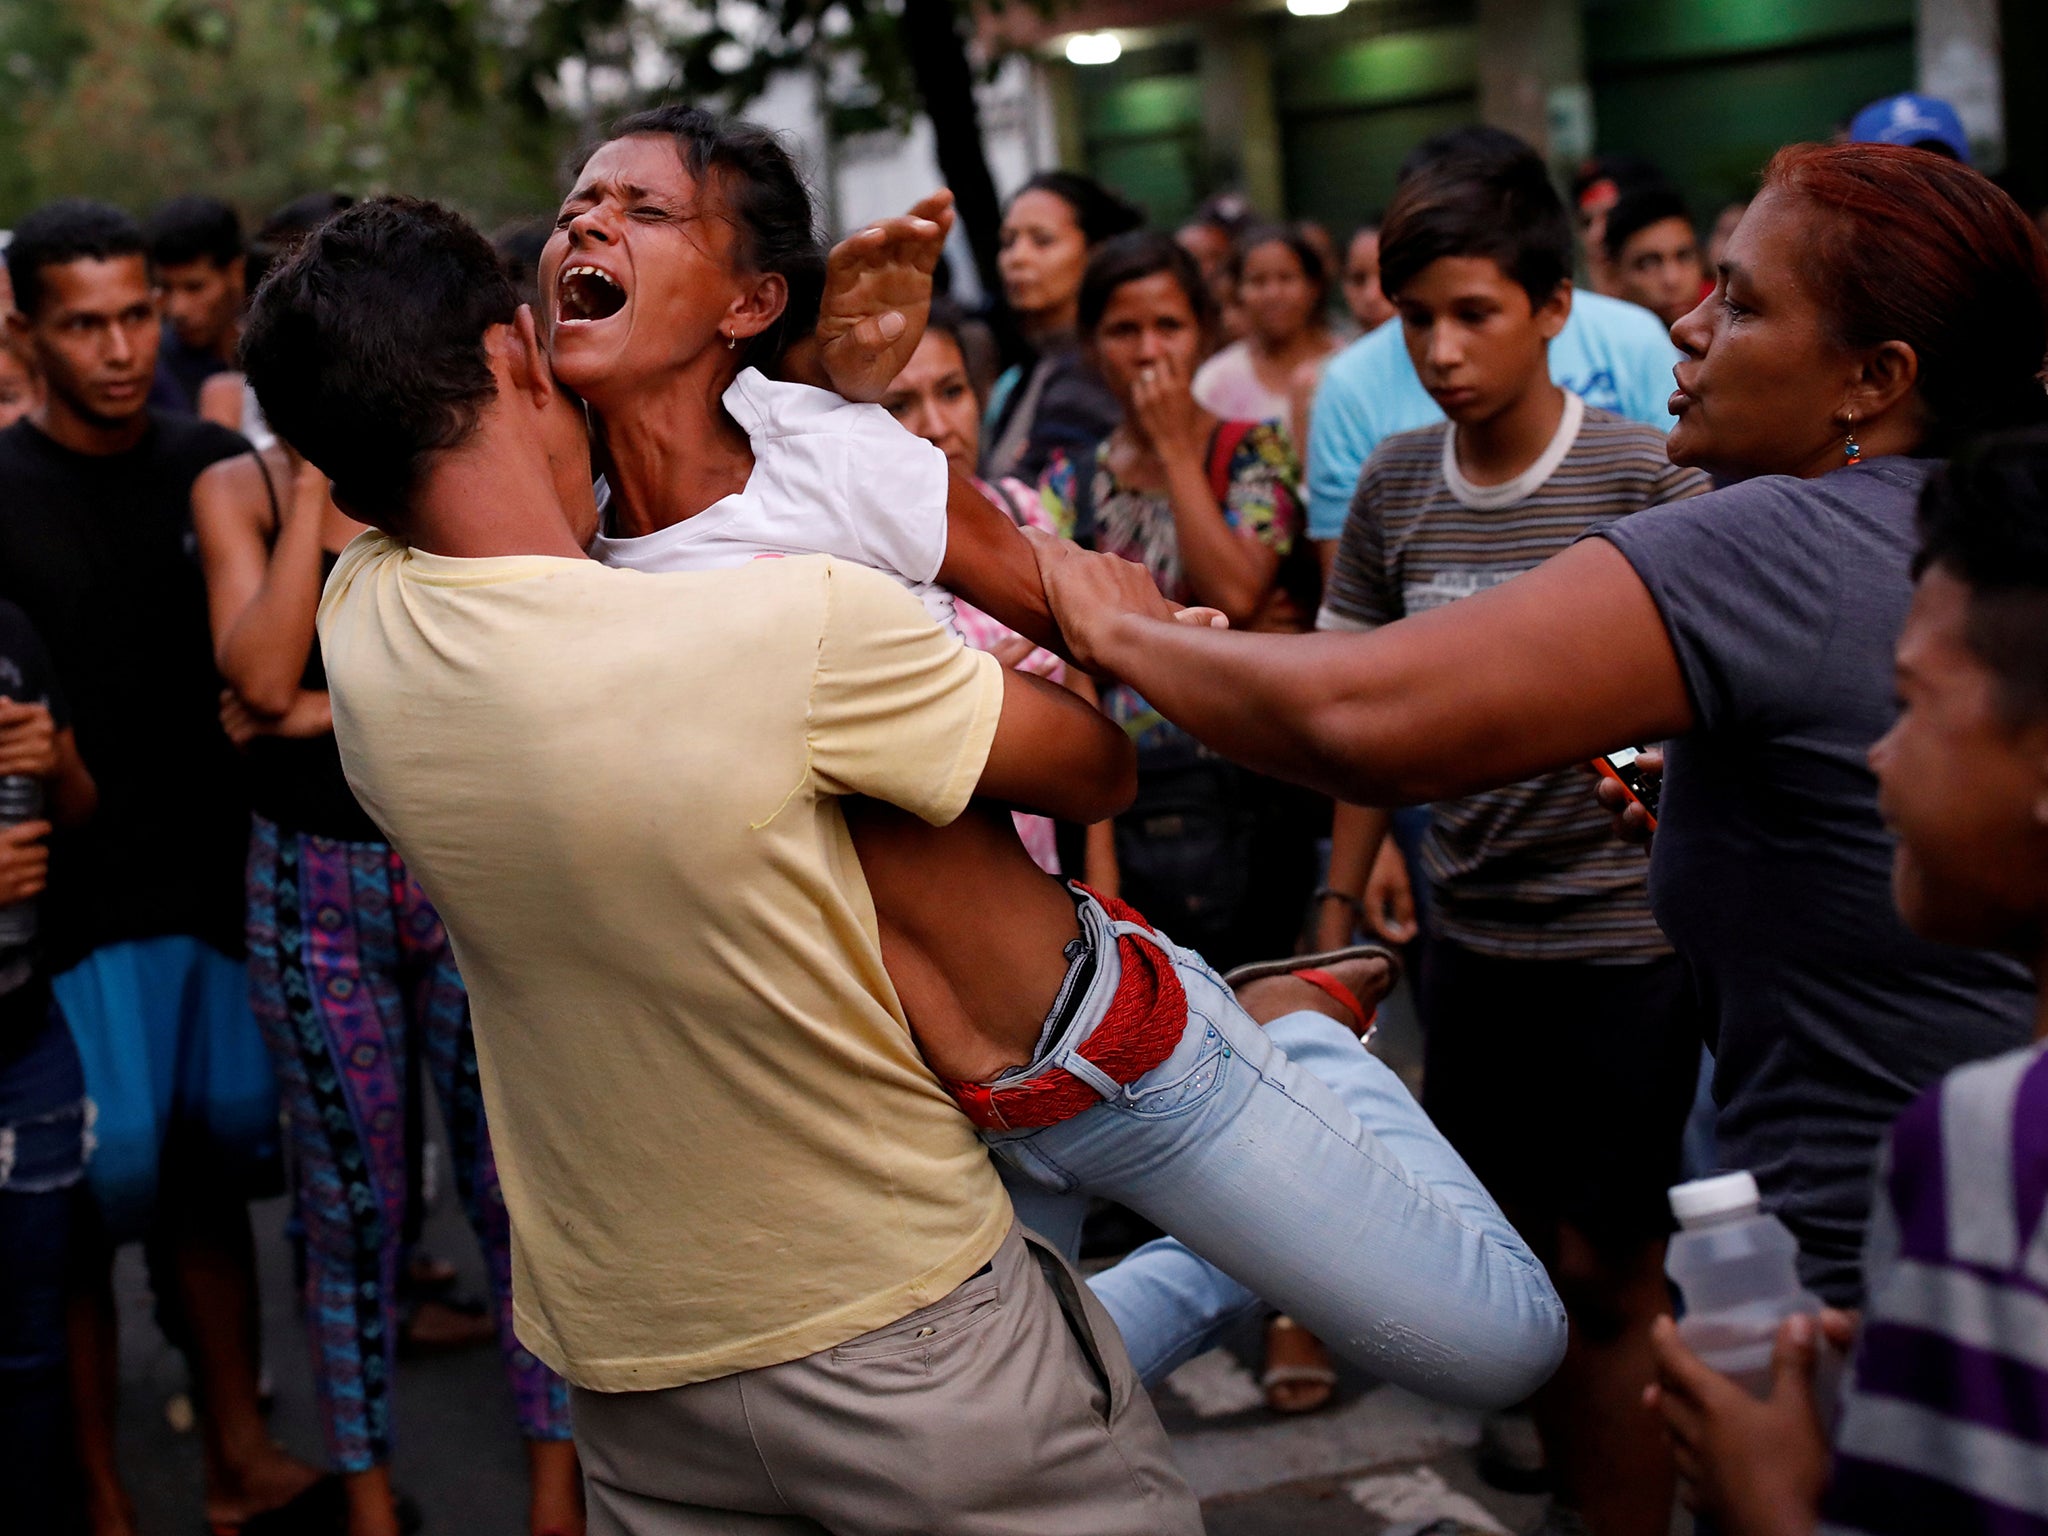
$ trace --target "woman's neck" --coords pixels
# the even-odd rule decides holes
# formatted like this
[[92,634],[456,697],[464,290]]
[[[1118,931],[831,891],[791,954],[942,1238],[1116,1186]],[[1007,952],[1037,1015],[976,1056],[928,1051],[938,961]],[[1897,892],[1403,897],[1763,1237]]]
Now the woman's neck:
[[1311,324],[1281,340],[1271,341],[1253,333],[1249,339],[1254,369],[1267,386],[1284,390],[1291,384],[1294,373],[1303,365],[1319,358],[1331,349],[1329,332],[1325,326]]
[[1251,348],[1256,358],[1277,368],[1291,369],[1320,355],[1329,348],[1329,331],[1324,325],[1310,324],[1281,339],[1268,339],[1254,332],[1250,338]]
[[1078,326],[1078,300],[1071,299],[1056,308],[1018,315],[1019,326],[1026,340],[1036,349],[1043,352],[1069,339]]
[[746,486],[755,462],[748,436],[724,410],[720,399],[730,380],[723,371],[708,379],[691,370],[674,374],[627,400],[607,402],[599,414],[598,428],[609,463],[605,473],[612,492],[609,532],[620,537],[640,537],[682,522]]

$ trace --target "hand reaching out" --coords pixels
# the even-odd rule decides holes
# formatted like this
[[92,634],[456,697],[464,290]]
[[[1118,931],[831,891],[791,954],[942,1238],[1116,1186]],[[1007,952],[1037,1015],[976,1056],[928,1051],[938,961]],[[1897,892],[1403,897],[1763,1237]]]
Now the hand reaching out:
[[830,253],[816,331],[820,359],[834,389],[849,400],[878,402],[921,341],[930,309],[933,273],[954,221],[952,193],[942,189],[918,203],[909,213],[868,226],[841,241]]
[[1092,644],[1106,624],[1123,615],[1131,614],[1201,627],[1228,627],[1228,618],[1218,610],[1204,607],[1180,608],[1161,594],[1146,567],[1118,556],[1082,550],[1079,546],[1033,527],[1021,531],[1031,541],[1049,606],[1076,662],[1086,671],[1103,671]]

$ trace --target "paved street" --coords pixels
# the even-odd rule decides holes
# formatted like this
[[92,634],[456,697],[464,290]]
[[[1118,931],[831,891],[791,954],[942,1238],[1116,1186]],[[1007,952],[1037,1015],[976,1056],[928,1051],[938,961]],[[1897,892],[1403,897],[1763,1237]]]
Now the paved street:
[[[1257,1339],[1250,1336],[1184,1367],[1159,1394],[1159,1405],[1187,1474],[1204,1500],[1212,1536],[1374,1536],[1452,1514],[1480,1530],[1515,1532],[1535,1516],[1540,1502],[1484,1489],[1471,1467],[1479,1420],[1347,1374],[1338,1402],[1319,1414],[1281,1421],[1265,1410],[1249,1360]],[[402,1363],[399,1377],[396,1479],[421,1505],[429,1535],[515,1536],[523,1530],[523,1461],[494,1351]],[[182,1366],[152,1326],[138,1253],[123,1255],[120,1291],[124,1337],[123,1457],[142,1512],[146,1536],[183,1536],[197,1526],[200,1474],[196,1440],[168,1423],[165,1404],[182,1391]],[[294,1314],[282,1200],[255,1212],[263,1272],[266,1353],[276,1387],[275,1432],[291,1449],[317,1460],[319,1444],[302,1334]],[[428,1247],[462,1264],[468,1289],[481,1293],[481,1269],[451,1193],[443,1193],[428,1225]],[[1379,1046],[1398,1069],[1410,1067],[1419,1054],[1410,1018],[1391,1006]]]

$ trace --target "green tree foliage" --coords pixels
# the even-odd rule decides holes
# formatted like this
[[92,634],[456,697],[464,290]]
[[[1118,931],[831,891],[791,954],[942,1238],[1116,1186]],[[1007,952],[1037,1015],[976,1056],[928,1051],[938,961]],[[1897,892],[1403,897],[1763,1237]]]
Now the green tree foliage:
[[[419,61],[360,65],[340,51],[347,33],[329,6],[309,0],[0,0],[0,228],[42,200],[76,194],[102,197],[141,212],[163,198],[189,191],[208,191],[234,202],[252,222],[294,195],[325,186],[361,193],[390,189],[443,198],[486,222],[551,210],[558,196],[557,167],[575,129],[547,114],[527,112],[481,73],[468,95],[447,90]],[[437,0],[416,0],[421,26],[432,25],[429,13],[460,9]]]
[[429,80],[453,103],[473,105],[497,96],[531,119],[576,117],[588,124],[601,106],[614,111],[654,96],[678,94],[739,110],[783,70],[804,69],[824,89],[830,128],[836,133],[905,126],[918,111],[931,117],[942,175],[954,192],[985,288],[996,289],[997,204],[984,152],[965,39],[968,0],[509,0],[312,0],[332,23],[337,57],[360,79],[396,68]]

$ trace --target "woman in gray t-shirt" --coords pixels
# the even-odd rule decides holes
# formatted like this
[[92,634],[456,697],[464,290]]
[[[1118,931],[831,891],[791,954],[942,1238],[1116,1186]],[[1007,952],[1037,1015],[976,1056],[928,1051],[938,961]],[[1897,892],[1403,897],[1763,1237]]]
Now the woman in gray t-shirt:
[[1142,618],[1149,588],[1135,567],[1050,548],[1041,556],[1053,609],[1082,664],[1118,675],[1176,723],[1231,758],[1368,805],[1434,800],[1516,781],[1627,744],[1673,739],[1652,874],[1653,908],[1699,985],[1715,1039],[1725,1159],[1751,1169],[1800,1239],[1806,1279],[1832,1303],[1853,1304],[1873,1160],[1881,1132],[1914,1094],[1952,1066],[2030,1037],[2032,993],[2019,967],[1914,939],[1894,916],[1888,891],[1891,848],[1864,756],[1892,718],[1891,653],[1909,598],[1916,498],[1929,464],[1967,433],[2048,420],[2040,376],[2048,344],[2048,247],[2018,205],[1975,171],[1921,150],[1863,144],[1783,150],[1723,257],[1714,292],[1672,329],[1680,348],[1670,457],[1740,484],[1626,519],[1493,590],[1370,633],[1299,638],[1217,633]]

